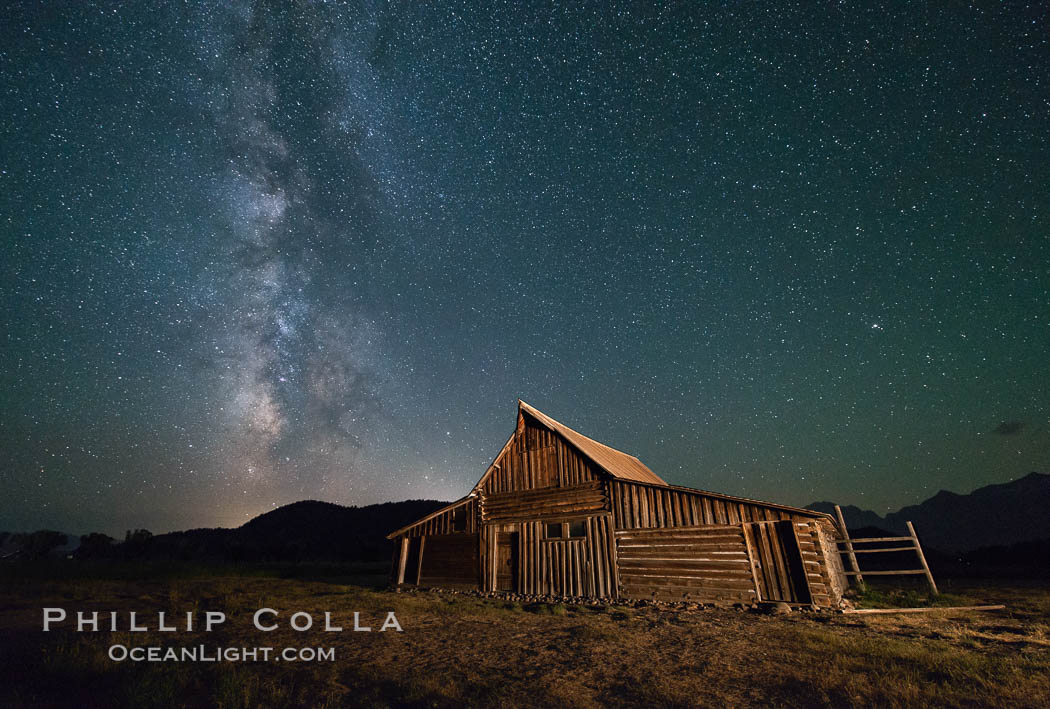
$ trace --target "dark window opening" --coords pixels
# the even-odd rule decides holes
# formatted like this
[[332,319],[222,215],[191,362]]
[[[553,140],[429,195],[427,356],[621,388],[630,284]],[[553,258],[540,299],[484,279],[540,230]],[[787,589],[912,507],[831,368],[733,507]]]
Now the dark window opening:
[[551,539],[575,538],[578,539],[587,537],[585,520],[579,520],[570,522],[549,522],[545,524],[545,539]]
[[466,531],[466,508],[462,506],[453,510],[452,523],[453,531]]

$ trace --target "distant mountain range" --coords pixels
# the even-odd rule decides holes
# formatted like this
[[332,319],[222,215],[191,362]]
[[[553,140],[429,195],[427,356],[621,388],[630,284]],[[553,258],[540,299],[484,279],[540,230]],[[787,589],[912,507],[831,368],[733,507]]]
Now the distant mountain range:
[[[924,546],[944,552],[962,552],[990,546],[1004,546],[1033,540],[1050,539],[1050,474],[1033,472],[1024,477],[1007,483],[989,485],[962,495],[943,490],[918,505],[909,506],[883,517],[874,512],[851,505],[842,507],[843,516],[848,528],[875,527],[903,534],[907,533],[905,521],[912,522]],[[825,501],[808,504],[809,509],[834,514],[834,503]]]

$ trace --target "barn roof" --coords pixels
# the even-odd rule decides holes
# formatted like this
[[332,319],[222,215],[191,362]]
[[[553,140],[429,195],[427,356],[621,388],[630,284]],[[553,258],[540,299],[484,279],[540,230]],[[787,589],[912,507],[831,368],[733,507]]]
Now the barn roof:
[[587,437],[546,415],[523,401],[519,400],[519,411],[525,412],[545,426],[563,437],[582,454],[605,472],[617,479],[664,485],[668,484],[658,476],[637,458]]
[[[519,411],[526,413],[551,430],[560,434],[584,455],[604,471],[620,480],[661,487],[682,492],[705,495],[730,501],[754,504],[781,510],[791,513],[818,518],[822,516],[832,520],[830,515],[802,508],[737,496],[668,484],[635,457],[617,450],[583,435],[548,416],[523,401],[519,400]],[[477,490],[488,475],[487,471],[474,489]],[[502,450],[497,458],[503,454]]]

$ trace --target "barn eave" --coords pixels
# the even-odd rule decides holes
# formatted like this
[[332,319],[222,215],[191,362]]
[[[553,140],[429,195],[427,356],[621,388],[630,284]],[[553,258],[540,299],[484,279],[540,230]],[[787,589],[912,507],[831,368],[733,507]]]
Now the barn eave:
[[473,491],[471,493],[403,527],[387,535],[386,539],[391,540],[428,521],[467,503],[477,496]]

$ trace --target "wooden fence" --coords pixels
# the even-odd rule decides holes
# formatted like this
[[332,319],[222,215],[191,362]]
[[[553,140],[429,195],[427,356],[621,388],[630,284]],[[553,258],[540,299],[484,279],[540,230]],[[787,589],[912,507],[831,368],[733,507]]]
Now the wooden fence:
[[[939,593],[911,521],[905,522],[910,536],[855,538],[850,538],[840,507],[835,504],[835,510],[844,538],[836,543],[846,546],[838,551],[849,559],[853,571],[846,571],[845,575],[856,577],[858,588],[865,588],[864,575],[925,575],[926,579],[931,591],[935,596]],[[856,554],[901,552],[914,551],[922,568],[918,569],[890,570],[874,570],[862,572]],[[872,547],[868,544],[892,544],[897,546],[886,546]],[[900,544],[908,541],[905,546]]]

